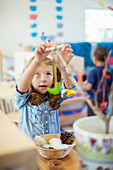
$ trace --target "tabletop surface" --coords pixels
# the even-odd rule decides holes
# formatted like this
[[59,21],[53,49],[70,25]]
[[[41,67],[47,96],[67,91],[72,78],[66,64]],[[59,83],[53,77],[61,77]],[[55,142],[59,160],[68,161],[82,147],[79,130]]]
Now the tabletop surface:
[[[73,149],[72,149],[69,154],[65,157],[61,159],[60,159],[63,163],[63,165],[62,170],[80,170],[79,160],[78,157],[77,152]],[[50,160],[43,158],[37,151],[37,156],[38,154],[37,158],[38,164],[40,170],[49,170],[48,165],[48,161]]]

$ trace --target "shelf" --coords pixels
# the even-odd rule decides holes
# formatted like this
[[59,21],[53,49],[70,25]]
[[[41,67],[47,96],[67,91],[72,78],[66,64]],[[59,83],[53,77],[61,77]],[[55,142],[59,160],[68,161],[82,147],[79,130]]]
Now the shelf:
[[11,53],[12,52],[7,53],[9,52],[1,54],[4,56],[2,57],[14,58],[14,53],[13,52]]
[[11,70],[6,69],[8,70],[4,71],[4,74],[8,76],[10,76],[14,78],[15,78],[15,72]]

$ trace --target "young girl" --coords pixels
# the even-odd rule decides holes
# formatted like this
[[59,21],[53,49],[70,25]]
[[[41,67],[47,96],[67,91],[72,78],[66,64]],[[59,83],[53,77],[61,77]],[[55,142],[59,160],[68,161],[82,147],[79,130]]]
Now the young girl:
[[[60,125],[59,121],[58,108],[60,107],[60,103],[65,99],[61,99],[60,94],[56,95],[54,95],[50,94],[47,90],[47,88],[51,88],[54,87],[54,67],[53,62],[49,59],[46,57],[49,55],[50,51],[47,52],[46,49],[51,45],[45,44],[41,44],[40,46],[36,48],[35,52],[35,56],[29,62],[27,67],[16,85],[14,90],[15,100],[20,110],[21,126],[22,131],[26,134],[32,139],[37,135],[39,135],[51,133],[60,133]],[[73,56],[71,46],[68,44],[64,44],[66,45],[62,48],[60,53],[64,59],[67,64],[68,64]],[[74,87],[72,83],[70,81],[68,77],[68,76],[64,70],[62,70],[62,77],[64,81],[61,85],[61,89],[67,88],[71,88],[70,89]],[[58,68],[57,69],[57,81],[61,82],[61,74]],[[59,58],[58,61],[59,66],[63,68],[63,65]]]

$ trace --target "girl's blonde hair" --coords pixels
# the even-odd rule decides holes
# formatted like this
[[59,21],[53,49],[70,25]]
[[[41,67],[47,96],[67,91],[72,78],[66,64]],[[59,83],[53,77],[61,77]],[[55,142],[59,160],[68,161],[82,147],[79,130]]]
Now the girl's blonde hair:
[[[41,104],[41,103],[43,100],[43,98],[41,98],[41,94],[40,94],[36,91],[32,85],[31,83],[30,94],[29,100],[31,105],[37,105]],[[49,100],[50,106],[55,110],[57,110],[60,106],[60,96],[59,94],[57,95],[50,94],[48,91],[47,93]],[[48,65],[52,65],[54,69],[54,64],[52,60],[51,62],[51,60],[47,58],[43,61],[41,61]],[[59,69],[58,68],[57,66],[57,81],[60,82],[61,80],[61,73]],[[23,70],[23,73],[27,68],[29,65],[30,65],[34,58],[34,55],[27,63]],[[52,88],[54,88],[54,82],[52,85]]]

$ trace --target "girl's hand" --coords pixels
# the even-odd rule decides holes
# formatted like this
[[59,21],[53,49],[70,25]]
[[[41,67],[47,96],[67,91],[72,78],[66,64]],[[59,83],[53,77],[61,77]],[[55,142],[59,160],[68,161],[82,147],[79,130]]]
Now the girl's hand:
[[[61,49],[60,54],[63,58],[67,65],[68,65],[72,58],[73,58],[74,54],[72,54],[73,51],[70,45],[66,43],[65,42],[65,46]],[[58,64],[62,67],[64,67],[62,62],[58,56]]]
[[50,51],[46,51],[46,48],[52,47],[50,46],[52,45],[48,44],[44,43],[46,44],[41,44],[40,46],[35,49],[35,59],[37,62],[41,62],[45,59],[47,59],[45,58],[49,55]]

